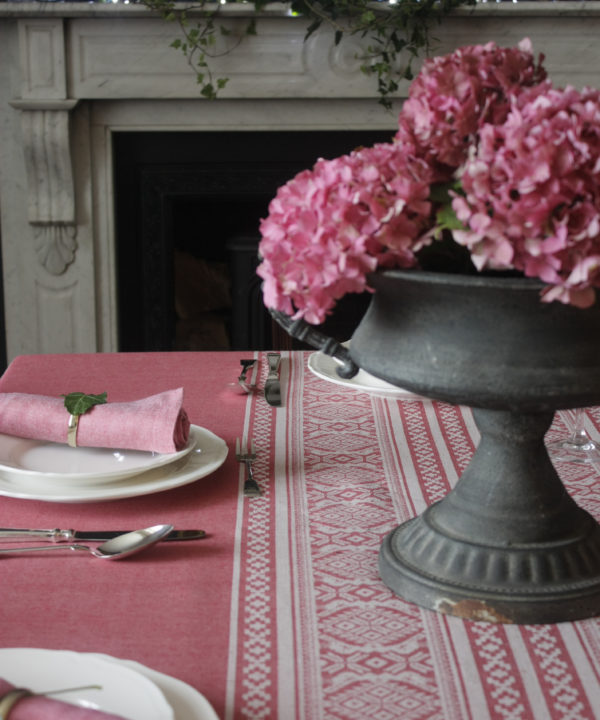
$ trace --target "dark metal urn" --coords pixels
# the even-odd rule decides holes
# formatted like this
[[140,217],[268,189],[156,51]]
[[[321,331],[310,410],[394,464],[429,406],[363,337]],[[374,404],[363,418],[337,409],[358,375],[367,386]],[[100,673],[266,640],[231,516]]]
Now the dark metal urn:
[[430,398],[470,406],[482,437],[473,458],[454,489],[441,501],[430,506],[423,514],[399,526],[384,539],[379,562],[381,578],[395,593],[412,602],[434,610],[473,619],[515,623],[550,623],[600,615],[600,524],[571,499],[545,451],[544,436],[557,409],[600,404],[600,305],[584,310],[556,303],[541,303],[539,283],[521,278],[498,278],[409,271],[385,271],[371,278],[375,292],[368,311],[351,339],[350,357],[358,366],[387,381]]

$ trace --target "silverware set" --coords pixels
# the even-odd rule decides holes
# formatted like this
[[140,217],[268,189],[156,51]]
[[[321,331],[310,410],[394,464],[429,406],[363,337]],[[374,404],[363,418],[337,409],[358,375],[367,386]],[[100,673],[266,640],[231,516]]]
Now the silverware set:
[[[243,494],[247,497],[258,497],[262,495],[262,490],[254,477],[252,464],[256,458],[256,453],[253,440],[248,447],[247,439],[236,438],[236,460],[245,465],[246,473],[243,488]],[[281,382],[280,378],[281,354],[277,352],[267,352],[268,374],[264,384],[264,397],[267,403],[274,407],[280,407],[282,403]],[[256,358],[240,359],[241,370],[237,384],[245,393],[255,393],[258,389],[256,379],[258,362]]]
[[[274,352],[268,352],[267,358],[269,369],[264,388],[264,396],[267,403],[272,406],[276,407],[280,407],[282,403],[281,396],[281,385],[280,376],[281,354]],[[238,378],[237,384],[245,393],[252,393],[257,391],[258,387],[255,381],[253,382],[249,375],[250,371],[254,371],[258,362],[256,359],[240,359],[241,372]]]
[[[65,543],[76,541],[103,542],[131,532],[127,530],[110,531],[104,530],[78,531],[71,529],[31,529],[9,528],[0,528],[0,543],[8,540],[21,541],[38,540],[56,543]],[[207,533],[203,530],[178,530],[172,529],[160,539],[163,541],[190,540],[205,538]]]
[[[201,539],[207,535],[203,530],[174,530],[172,525],[162,524],[141,530],[131,531],[84,531],[49,529],[0,528],[0,544],[10,540],[8,547],[0,548],[0,554],[36,553],[54,550],[84,551],[97,558],[106,559],[121,559],[137,553],[161,541],[172,540],[188,540]],[[45,545],[18,545],[12,544],[33,541],[46,541]],[[92,542],[96,541],[103,543],[96,547],[80,544],[81,540]]]
[[[0,531],[0,537],[26,540],[49,540],[48,544],[32,546],[12,546],[0,549],[0,554],[39,553],[55,550],[66,550],[86,552],[96,558],[114,560],[125,558],[142,551],[165,539],[177,540],[204,537],[205,533],[201,531],[193,531],[186,535],[182,535],[180,530],[174,532],[172,524],[162,524],[143,529],[121,533],[117,531],[113,532],[102,531],[98,533],[54,530],[29,530],[5,528]],[[96,547],[73,542],[74,539],[86,539],[93,542],[98,536],[102,536],[103,542]]]

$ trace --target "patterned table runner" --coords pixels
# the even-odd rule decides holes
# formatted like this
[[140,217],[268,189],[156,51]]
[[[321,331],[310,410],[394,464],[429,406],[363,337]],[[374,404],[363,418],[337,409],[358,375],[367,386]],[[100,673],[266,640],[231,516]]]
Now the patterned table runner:
[[[268,718],[318,720],[443,720],[544,720],[600,718],[600,619],[554,625],[510,626],[465,621],[418,608],[394,596],[377,577],[377,556],[382,537],[393,527],[447,494],[468,462],[479,437],[469,409],[437,403],[374,397],[321,380],[307,370],[304,355],[294,353],[284,365],[285,407],[274,411],[258,398],[249,398],[244,428],[260,450],[255,472],[265,491],[263,497],[243,503],[239,515],[226,718]],[[575,499],[596,517],[600,517],[600,479],[595,469],[570,465],[559,469]],[[568,432],[559,416],[549,434],[550,440]],[[597,437],[597,412],[588,429]]]

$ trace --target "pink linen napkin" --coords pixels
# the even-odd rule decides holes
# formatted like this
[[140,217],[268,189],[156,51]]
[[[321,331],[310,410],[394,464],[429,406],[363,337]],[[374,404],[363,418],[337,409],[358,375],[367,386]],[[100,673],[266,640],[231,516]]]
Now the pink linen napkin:
[[[183,388],[177,388],[135,401],[97,405],[78,417],[77,445],[84,447],[103,447],[168,453],[172,453],[185,447],[189,438],[190,423],[186,412],[183,407]],[[64,406],[64,398],[20,393],[0,393],[0,433],[21,437],[67,444],[67,427],[70,415]]]
[[[106,713],[102,711],[76,706],[51,698],[40,695],[33,695],[21,699],[13,706],[8,715],[9,720],[124,720],[122,716]],[[0,677],[0,699],[15,687]]]

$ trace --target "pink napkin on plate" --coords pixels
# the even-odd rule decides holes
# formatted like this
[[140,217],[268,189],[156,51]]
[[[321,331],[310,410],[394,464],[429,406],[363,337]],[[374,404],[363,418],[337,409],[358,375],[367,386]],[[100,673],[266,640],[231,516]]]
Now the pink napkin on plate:
[[[69,704],[56,699],[39,695],[23,697],[14,705],[7,716],[9,720],[125,720],[121,717],[110,713]],[[0,678],[0,699],[4,697],[7,693],[14,689],[13,685]]]
[[[95,406],[79,417],[77,432],[77,445],[84,447],[101,447],[148,451],[166,454],[175,452],[185,447],[189,437],[190,423],[183,405],[183,387],[130,402],[109,402]],[[62,397],[51,397],[22,393],[0,393],[0,433],[26,438],[66,444],[69,416]]]

